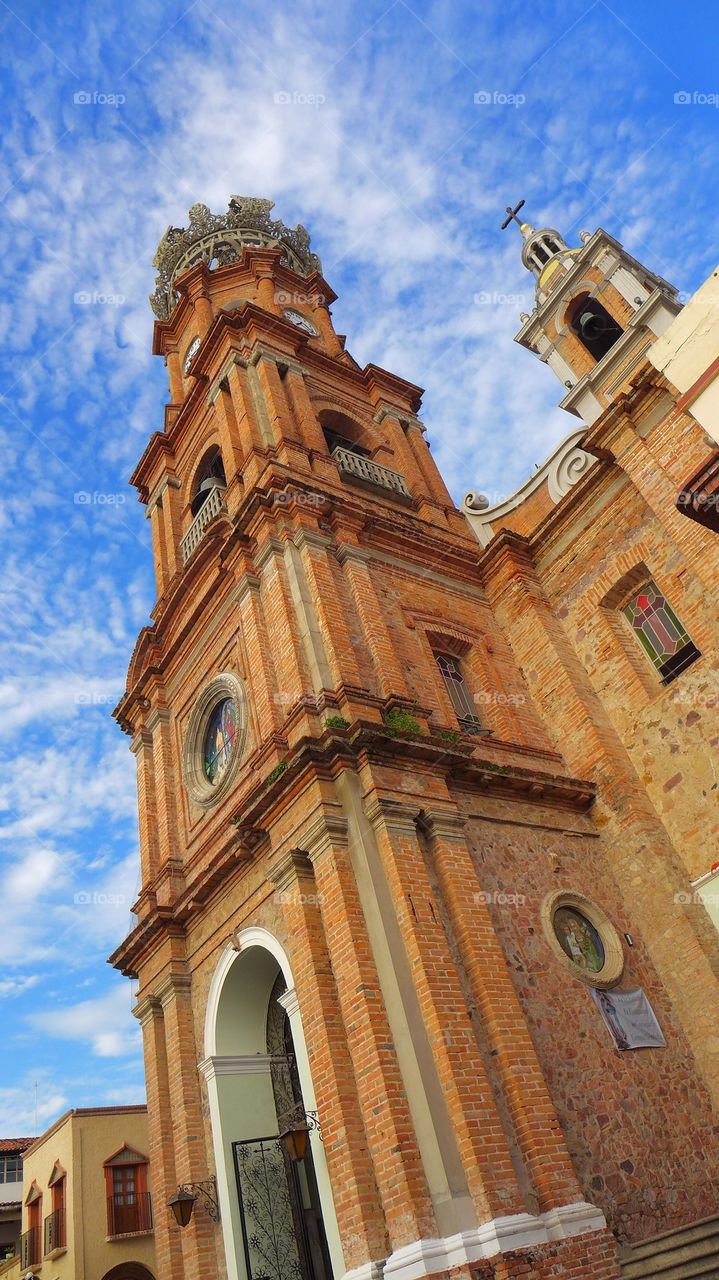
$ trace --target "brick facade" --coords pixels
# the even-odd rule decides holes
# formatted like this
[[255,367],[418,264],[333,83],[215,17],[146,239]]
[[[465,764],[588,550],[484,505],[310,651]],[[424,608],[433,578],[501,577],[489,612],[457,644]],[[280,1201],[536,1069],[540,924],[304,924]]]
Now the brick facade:
[[[327,307],[335,295],[319,274],[291,270],[280,246],[259,243],[225,266],[193,265],[176,280],[177,304],[156,326],[155,348],[167,361],[173,398],[133,477],[152,521],[158,594],[152,622],[139,637],[118,715],[138,757],[142,875],[136,927],[112,961],[139,979],[157,1203],[182,1183],[221,1174],[222,1140],[252,1136],[249,1114],[225,1112],[220,1139],[212,1073],[247,1068],[252,1050],[212,1043],[218,966],[243,962],[263,929],[286,959],[321,1126],[330,1194],[321,1209],[336,1222],[335,1270],[387,1276],[617,1277],[617,1244],[712,1213],[718,1201],[712,1098],[718,1086],[717,939],[688,891],[708,819],[706,798],[688,776],[682,813],[671,806],[672,749],[646,705],[646,678],[592,666],[581,644],[601,613],[589,605],[635,557],[661,566],[707,667],[715,618],[700,588],[715,581],[706,532],[665,508],[671,445],[631,436],[626,415],[607,432],[589,490],[562,503],[548,533],[507,530],[482,554],[434,466],[417,416],[421,390],[374,366],[360,370],[334,332]],[[634,945],[626,945],[622,988],[644,986],[667,1038],[667,1047],[622,1054],[613,1048],[585,985],[562,969],[543,936],[542,903],[558,887],[587,894]],[[194,707],[210,679],[231,672],[246,693],[246,732],[231,783],[208,803],[188,785]],[[197,1209],[185,1232],[157,1218],[158,1273],[175,1280],[244,1274],[233,1186],[227,1183],[221,1229]],[[199,465],[211,447],[219,448],[227,481],[221,509],[190,556],[183,556]],[[332,458],[323,427],[363,447],[373,463],[403,475],[410,498],[346,471]],[[455,654],[485,733],[462,733],[434,653]],[[314,336],[298,330],[284,314],[289,297],[315,328]],[[696,722],[675,729],[680,752],[696,741]],[[668,418],[672,430],[694,448],[684,418]],[[203,341],[186,373],[185,352],[196,335]],[[621,527],[616,515],[617,467],[621,456]]]

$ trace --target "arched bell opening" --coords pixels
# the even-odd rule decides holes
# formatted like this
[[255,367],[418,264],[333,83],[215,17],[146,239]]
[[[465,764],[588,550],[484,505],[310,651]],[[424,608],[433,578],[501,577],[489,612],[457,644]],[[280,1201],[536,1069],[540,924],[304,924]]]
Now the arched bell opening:
[[585,348],[597,362],[602,359],[621,337],[624,331],[599,300],[588,295],[583,295],[575,300],[568,312],[568,323]]
[[[200,1065],[207,1082],[228,1275],[233,1280],[331,1280],[345,1271],[324,1150],[316,1122],[316,1103],[299,1012],[288,961],[277,940],[263,930],[253,929],[239,934],[240,952],[229,947],[222,956],[211,986],[206,1019],[206,1060]],[[302,1138],[306,1149],[297,1156],[292,1137]]]
[[373,442],[367,438],[367,433],[361,426],[348,416],[340,412],[329,410],[322,410],[319,415],[320,424],[330,453],[337,447],[344,449],[361,456],[371,457]]
[[222,490],[226,489],[226,477],[220,447],[214,444],[204,455],[198,467],[192,485],[191,512],[193,517],[197,515],[208,499],[212,490],[218,488]]

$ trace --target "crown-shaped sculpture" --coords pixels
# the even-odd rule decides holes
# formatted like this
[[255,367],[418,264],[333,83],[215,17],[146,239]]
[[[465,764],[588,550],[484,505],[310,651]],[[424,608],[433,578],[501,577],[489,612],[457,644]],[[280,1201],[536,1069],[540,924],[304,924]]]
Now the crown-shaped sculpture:
[[284,264],[305,276],[322,269],[319,257],[310,251],[310,235],[301,224],[292,229],[270,215],[274,206],[272,201],[253,197],[231,196],[227,213],[215,215],[203,204],[195,204],[188,211],[189,225],[185,228],[169,227],[159,244],[153,263],[157,271],[155,292],[149,297],[154,314],[163,321],[169,318],[177,300],[174,282],[178,275],[202,260],[211,267],[227,265],[238,260],[246,246],[263,247],[282,247]]

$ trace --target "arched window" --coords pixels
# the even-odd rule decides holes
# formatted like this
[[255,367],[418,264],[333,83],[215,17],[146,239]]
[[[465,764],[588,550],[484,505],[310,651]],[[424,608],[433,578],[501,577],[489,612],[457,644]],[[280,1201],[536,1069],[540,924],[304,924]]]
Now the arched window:
[[360,456],[371,457],[371,450],[358,442],[357,438],[361,430],[351,419],[338,412],[325,411],[320,414],[320,422],[330,454],[338,446]]
[[587,350],[597,362],[602,359],[622,335],[623,331],[599,300],[585,295],[576,301],[570,313],[569,324]]
[[216,488],[224,489],[226,485],[226,478],[219,446],[213,446],[204,456],[197,471],[193,485],[193,496],[191,500],[191,515],[196,516],[207,500],[211,491]]

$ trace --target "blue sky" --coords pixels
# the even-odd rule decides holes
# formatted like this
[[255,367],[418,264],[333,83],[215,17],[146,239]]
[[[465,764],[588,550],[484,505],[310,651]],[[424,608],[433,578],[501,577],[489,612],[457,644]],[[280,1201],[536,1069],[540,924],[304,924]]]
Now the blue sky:
[[0,1015],[2,1022],[0,1133],[29,1132],[44,1126],[67,1106],[132,1101],[143,1095],[139,1034],[130,1013],[132,986],[109,969],[104,958],[127,931],[138,880],[133,760],[109,713],[120,694],[133,641],[153,602],[149,528],[126,480],[150,433],[161,426],[167,383],[162,363],[150,356],[152,259],[160,234],[197,200],[221,211],[232,193],[274,198],[278,217],[307,225],[338,299],[334,319],[359,362],[374,361],[427,388],[424,414],[433,448],[457,499],[470,487],[498,496],[510,492],[576,423],[555,407],[562,391],[549,371],[512,342],[520,311],[531,309],[531,281],[520,266],[518,234],[498,230],[505,205],[524,195],[532,222],[557,226],[571,243],[600,224],[688,295],[713,269],[718,226],[716,160],[719,82],[716,7],[699,1],[683,11],[674,3],[496,0],[475,4],[305,0],[264,6],[219,1],[7,4],[0,0],[0,57],[4,65],[0,235],[5,282],[0,299],[0,463],[2,467],[0,617]]

